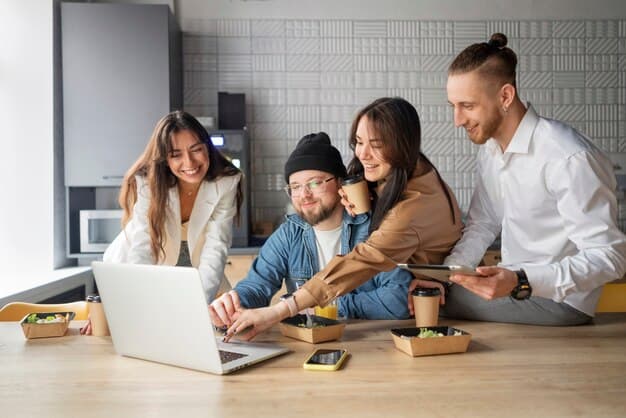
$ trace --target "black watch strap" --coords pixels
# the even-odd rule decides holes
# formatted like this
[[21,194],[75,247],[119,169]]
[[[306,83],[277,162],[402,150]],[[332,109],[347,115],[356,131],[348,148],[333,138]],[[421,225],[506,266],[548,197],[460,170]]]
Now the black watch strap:
[[521,269],[515,272],[517,276],[518,282],[517,286],[512,290],[511,295],[514,299],[519,300],[525,300],[529,298],[532,294],[532,288],[529,282],[526,274],[524,270]]

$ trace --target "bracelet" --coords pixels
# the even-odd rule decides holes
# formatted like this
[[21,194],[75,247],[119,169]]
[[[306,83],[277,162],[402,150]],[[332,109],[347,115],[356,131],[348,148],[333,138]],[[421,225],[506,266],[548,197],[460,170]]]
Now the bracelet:
[[287,306],[291,317],[295,316],[298,312],[298,308],[294,296],[292,296],[282,299],[282,303],[283,301]]

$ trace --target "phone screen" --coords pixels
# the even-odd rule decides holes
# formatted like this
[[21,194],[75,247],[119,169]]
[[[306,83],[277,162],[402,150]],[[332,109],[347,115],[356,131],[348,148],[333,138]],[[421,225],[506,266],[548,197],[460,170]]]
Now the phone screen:
[[311,356],[307,362],[307,364],[332,365],[336,364],[344,354],[345,350],[341,349],[332,350],[330,349],[319,349]]

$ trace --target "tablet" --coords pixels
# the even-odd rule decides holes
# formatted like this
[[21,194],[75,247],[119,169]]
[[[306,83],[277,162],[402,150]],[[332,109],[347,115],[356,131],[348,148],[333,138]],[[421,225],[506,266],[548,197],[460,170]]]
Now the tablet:
[[474,268],[460,265],[438,265],[416,264],[398,264],[398,267],[412,272],[413,273],[429,278],[444,282],[449,282],[449,277],[454,274],[462,274],[476,276],[482,276]]

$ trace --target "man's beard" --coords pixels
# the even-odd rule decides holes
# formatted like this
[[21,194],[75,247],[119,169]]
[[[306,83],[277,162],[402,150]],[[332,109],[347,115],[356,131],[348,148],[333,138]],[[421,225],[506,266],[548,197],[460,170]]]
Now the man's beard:
[[320,209],[313,212],[309,212],[306,215],[302,210],[296,209],[296,213],[308,223],[313,226],[314,226],[327,219],[333,214],[334,210],[334,206],[325,206],[321,204],[317,207]]

